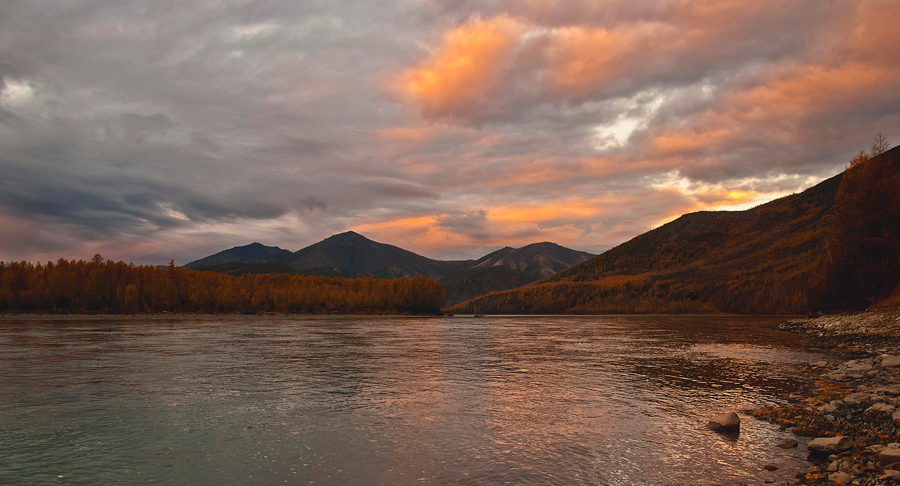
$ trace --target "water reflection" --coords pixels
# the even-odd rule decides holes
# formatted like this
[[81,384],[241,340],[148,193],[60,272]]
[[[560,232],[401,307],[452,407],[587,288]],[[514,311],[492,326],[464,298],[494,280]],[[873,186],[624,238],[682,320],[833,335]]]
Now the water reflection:
[[[73,482],[128,484],[149,481],[200,484],[269,484],[275,482],[330,484],[728,484],[790,478],[803,461],[799,451],[783,451],[772,446],[785,433],[747,417],[740,437],[721,436],[705,429],[707,419],[721,412],[779,400],[778,396],[799,386],[795,364],[818,358],[798,337],[771,332],[764,321],[743,317],[634,317],[380,318],[240,318],[134,321],[3,322],[0,326],[0,373],[8,379],[0,394],[0,451],[5,451],[0,477],[1,484],[49,482],[61,474]],[[783,465],[781,474],[762,470],[764,464]]]

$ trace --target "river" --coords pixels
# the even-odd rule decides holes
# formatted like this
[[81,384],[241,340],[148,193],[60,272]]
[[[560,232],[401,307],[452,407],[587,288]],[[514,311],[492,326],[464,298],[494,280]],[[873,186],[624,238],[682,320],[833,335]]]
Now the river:
[[802,383],[798,367],[824,356],[802,337],[771,330],[778,318],[711,316],[445,317],[273,316],[5,318],[0,323],[0,484],[172,484],[497,485],[501,484],[626,485],[736,484],[788,481],[804,466],[804,448],[781,450],[774,445],[792,434],[743,414],[740,435],[725,436],[706,429],[707,420],[721,413],[778,404]]

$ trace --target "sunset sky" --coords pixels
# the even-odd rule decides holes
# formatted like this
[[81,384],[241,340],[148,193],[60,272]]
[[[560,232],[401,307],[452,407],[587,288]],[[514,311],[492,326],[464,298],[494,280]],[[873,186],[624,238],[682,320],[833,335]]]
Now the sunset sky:
[[199,1],[0,0],[0,260],[43,261],[94,256],[140,263],[184,263],[230,247],[257,242],[294,251],[347,229],[437,259],[473,259],[498,248],[547,241],[596,254],[688,212],[709,209],[743,209],[804,189],[837,173],[881,131],[895,146],[900,140],[900,3],[895,0],[560,0]]

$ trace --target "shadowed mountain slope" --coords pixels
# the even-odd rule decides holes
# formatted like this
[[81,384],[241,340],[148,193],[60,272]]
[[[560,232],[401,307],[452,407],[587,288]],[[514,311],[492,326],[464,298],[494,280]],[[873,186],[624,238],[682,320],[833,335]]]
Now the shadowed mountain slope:
[[288,257],[292,254],[290,251],[275,247],[266,246],[259,243],[253,243],[245,246],[235,247],[189,263],[183,266],[184,268],[198,270],[204,270],[211,265],[235,262],[252,264],[276,262]]
[[375,242],[351,231],[335,235],[301,250],[282,260],[283,263],[305,274],[353,277],[395,278],[406,276],[427,276],[439,281],[465,268],[471,261],[443,261],[433,260],[391,245]]
[[787,196],[745,211],[696,212],[685,215],[614,248],[589,261],[529,285],[472,299],[449,310],[464,313],[599,313],[726,312],[750,314],[798,314],[823,309],[854,310],[891,295],[900,280],[900,184],[900,147],[896,147],[798,194]]
[[614,248],[589,261],[522,288],[482,296],[453,308],[453,312],[494,313],[559,313],[704,312],[716,311],[760,314],[807,312],[812,304],[809,290],[819,285],[828,251],[826,241],[828,220],[841,179],[839,174],[802,193],[785,197],[746,211],[690,213]]
[[448,305],[453,305],[486,293],[519,287],[556,273],[588,260],[595,255],[570,249],[552,243],[544,242],[528,245],[518,249],[507,247],[485,256],[471,264],[462,272],[444,281],[447,291]]

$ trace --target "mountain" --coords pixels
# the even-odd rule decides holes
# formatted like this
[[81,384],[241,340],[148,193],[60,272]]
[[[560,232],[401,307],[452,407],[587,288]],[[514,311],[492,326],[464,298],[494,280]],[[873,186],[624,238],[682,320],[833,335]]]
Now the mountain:
[[[745,211],[708,211],[691,213],[641,235],[586,262],[526,286],[481,296],[449,309],[461,313],[607,313],[696,312],[726,312],[750,314],[797,314],[823,309],[858,306],[893,291],[900,279],[896,271],[900,249],[900,146],[798,194],[787,196]],[[868,282],[876,285],[860,299],[850,294]],[[841,182],[847,179],[864,181],[851,188]],[[840,242],[840,225],[849,226]],[[851,203],[859,206],[848,214]],[[850,287],[844,282],[859,282]]]
[[548,242],[530,244],[518,249],[506,247],[476,260],[462,272],[443,281],[447,291],[447,304],[453,305],[486,293],[519,287],[556,273],[588,260],[596,255],[570,249]]
[[841,178],[835,176],[802,193],[785,197],[746,211],[706,211],[687,214],[667,224],[643,234],[588,261],[525,287],[479,297],[454,308],[453,312],[490,313],[575,313],[726,312],[762,314],[804,312],[809,310],[808,290],[815,286],[824,269],[827,222]]
[[352,277],[396,278],[406,276],[427,276],[439,281],[463,269],[468,265],[469,261],[445,261],[433,260],[395,246],[376,242],[351,231],[333,236],[296,252],[281,261],[303,274]]
[[[232,275],[280,273],[358,278],[364,277],[389,278],[427,276],[445,284],[448,305],[453,305],[485,293],[509,289],[530,283],[587,260],[595,255],[570,249],[551,243],[536,243],[518,249],[507,247],[476,260],[454,261],[433,260],[395,246],[376,242],[352,231],[335,235],[293,253],[279,248],[265,247],[257,243],[224,251],[188,264],[185,268],[223,273]],[[274,249],[278,252],[262,252],[260,248]],[[272,256],[280,257],[273,261]]]
[[185,265],[184,268],[198,270],[207,270],[212,265],[228,263],[234,263],[259,264],[279,261],[292,255],[292,252],[276,247],[265,246],[259,243],[253,243],[248,245],[235,247],[198,260],[193,261]]

